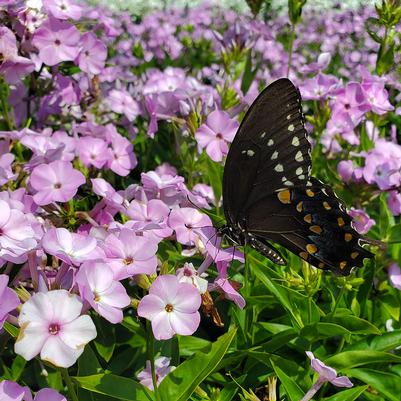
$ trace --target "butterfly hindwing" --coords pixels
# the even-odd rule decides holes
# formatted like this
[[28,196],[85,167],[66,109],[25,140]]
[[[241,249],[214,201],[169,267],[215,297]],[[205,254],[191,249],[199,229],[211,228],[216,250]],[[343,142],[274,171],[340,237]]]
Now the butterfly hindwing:
[[343,275],[348,275],[353,266],[363,266],[363,259],[374,257],[371,253],[361,246],[361,236],[352,228],[350,216],[346,213],[345,208],[340,200],[335,196],[333,192],[317,180],[312,178],[312,186],[308,187],[297,186],[279,191],[275,195],[278,202],[275,202],[273,197],[268,201],[264,201],[265,206],[275,203],[275,208],[267,218],[263,218],[260,212],[260,205],[250,209],[247,218],[247,229],[250,234],[278,243],[316,267],[323,269],[330,270]]

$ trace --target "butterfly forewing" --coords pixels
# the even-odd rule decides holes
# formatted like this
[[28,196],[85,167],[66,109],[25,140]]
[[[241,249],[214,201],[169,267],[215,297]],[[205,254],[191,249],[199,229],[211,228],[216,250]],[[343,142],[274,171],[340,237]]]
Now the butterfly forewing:
[[224,210],[228,226],[236,239],[252,246],[276,263],[283,263],[281,256],[267,241],[276,242],[315,266],[324,269],[328,269],[344,275],[349,274],[353,266],[362,266],[364,257],[374,256],[361,246],[361,237],[351,226],[351,220],[342,203],[335,195],[331,188],[310,177],[311,163],[310,153],[311,148],[305,128],[301,105],[301,97],[297,88],[287,79],[280,79],[269,86],[259,95],[246,114],[233,142],[227,157],[223,180]]

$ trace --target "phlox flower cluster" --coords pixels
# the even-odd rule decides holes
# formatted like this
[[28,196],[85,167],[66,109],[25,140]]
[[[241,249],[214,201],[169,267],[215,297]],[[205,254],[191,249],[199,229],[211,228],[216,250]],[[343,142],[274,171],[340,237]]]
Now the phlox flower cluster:
[[[247,304],[241,292],[241,283],[232,279],[236,267],[245,261],[240,250],[224,246],[211,217],[222,204],[219,176],[244,111],[268,82],[287,74],[288,54],[274,34],[287,29],[287,19],[280,16],[266,23],[232,11],[218,12],[209,3],[196,8],[150,13],[135,21],[127,12],[114,15],[107,9],[69,0],[0,1],[0,94],[1,98],[0,171],[0,329],[19,328],[12,345],[13,352],[28,361],[35,359],[56,368],[73,367],[103,326],[138,324],[148,337],[160,341],[195,334],[201,325],[202,307],[212,307],[216,317],[221,301],[241,310]],[[374,63],[378,47],[362,27],[373,11],[367,7],[357,15],[332,11],[320,20],[311,12],[305,15],[306,23],[300,26],[293,48],[311,48],[307,53],[294,51],[290,78],[298,85],[307,104],[305,111],[310,126],[319,131],[323,152],[338,162],[338,178],[348,185],[372,188],[379,193],[388,193],[387,201],[392,214],[401,215],[401,153],[395,125],[388,122],[393,136],[387,139],[378,126],[385,116],[399,114],[392,92],[401,90],[393,72],[379,77],[360,66]],[[66,398],[51,388],[40,389],[33,398],[29,388],[7,380],[0,383],[0,400],[6,393],[9,400],[62,401]],[[326,382],[349,388],[352,384],[309,354],[313,369],[321,375],[313,392]],[[234,54],[249,54],[259,66],[252,83],[245,90]],[[367,203],[362,197],[349,212],[359,233],[367,233],[375,223],[364,208]],[[174,368],[166,356],[154,360],[157,386]],[[154,390],[150,361],[136,377],[145,386]],[[390,267],[390,280],[397,287],[398,269]],[[204,166],[213,166],[214,177],[208,177]],[[322,122],[311,118],[321,111]],[[336,73],[338,58],[344,61]],[[210,215],[200,209],[213,210]]]

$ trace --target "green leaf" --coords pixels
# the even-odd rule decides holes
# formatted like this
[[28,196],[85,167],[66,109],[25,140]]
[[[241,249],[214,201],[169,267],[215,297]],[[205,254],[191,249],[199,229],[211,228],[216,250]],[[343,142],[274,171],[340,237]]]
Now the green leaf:
[[97,336],[94,342],[96,349],[102,358],[107,362],[109,362],[113,354],[116,345],[114,328],[113,325],[99,318],[95,319],[97,331]]
[[[379,75],[382,75],[390,71],[394,64],[394,59],[395,43],[393,42],[386,50],[384,53],[380,49],[378,55],[378,57],[376,65],[376,70]],[[384,43],[383,45],[382,43],[381,48],[384,47]]]
[[389,351],[394,349],[401,344],[401,330],[395,330],[395,331],[383,333],[381,336],[370,336],[366,337],[355,343],[350,345],[346,349],[347,351],[354,350],[366,350],[385,351]]
[[380,195],[380,218],[379,223],[380,237],[382,238],[386,238],[389,234],[389,227],[394,225],[394,218],[391,213],[387,205],[386,196],[385,192]]
[[271,363],[276,374],[284,388],[291,401],[298,401],[304,396],[304,392],[293,379],[285,374],[279,367],[275,365],[273,361],[271,361]]
[[362,386],[354,387],[353,388],[342,391],[330,397],[324,399],[324,401],[353,401],[357,399],[362,393],[366,391],[369,387],[367,384],[366,386]]
[[[309,316],[313,322],[314,321],[318,320],[320,316],[319,310],[313,300],[302,294],[292,289],[279,284],[270,279],[267,274],[271,269],[266,266],[260,267],[260,263],[253,263],[253,271],[258,279],[262,282],[277,299],[288,312],[297,328],[303,327],[308,322]],[[309,309],[311,313],[309,314]]]
[[161,401],[186,401],[191,395],[199,384],[215,370],[226,353],[230,345],[236,334],[236,329],[232,329],[222,336],[214,343],[206,349],[202,351],[198,351],[193,357],[188,359],[167,375],[161,383],[159,387],[159,392],[161,397]]
[[14,381],[18,381],[20,377],[23,372],[27,362],[24,358],[18,355],[14,358],[13,364],[12,362],[11,370],[12,380]]
[[241,90],[244,96],[247,93],[252,83],[255,78],[259,66],[256,66],[256,68],[252,70],[252,49],[249,49],[247,54],[247,58],[244,71],[243,74],[241,84]]
[[152,392],[135,381],[127,378],[110,374],[99,374],[80,377],[73,377],[74,381],[76,381],[81,388],[97,393],[113,397],[120,400],[131,401],[153,401],[155,400]]
[[388,240],[392,243],[401,243],[401,224],[396,224],[390,228],[389,236]]
[[342,352],[331,357],[325,360],[324,363],[336,369],[341,370],[347,369],[369,364],[380,363],[401,363],[401,357],[388,353],[380,351],[362,350],[357,350],[353,351],[348,351]]
[[347,329],[338,324],[330,323],[318,322],[311,325],[308,325],[301,329],[300,336],[305,338],[310,341],[315,341],[320,339],[329,338],[334,336],[348,335],[352,333]]
[[399,376],[397,375],[385,372],[368,369],[351,369],[346,372],[348,376],[356,378],[366,383],[372,387],[386,397],[386,400],[393,401],[399,401],[401,392],[401,381]]
[[3,327],[12,337],[16,338],[18,337],[19,329],[8,322],[6,322],[8,321],[4,322],[4,326]]
[[353,315],[334,315],[336,316],[326,318],[329,322],[334,323],[342,327],[355,334],[381,334],[381,332],[378,328],[368,321],[357,317]]

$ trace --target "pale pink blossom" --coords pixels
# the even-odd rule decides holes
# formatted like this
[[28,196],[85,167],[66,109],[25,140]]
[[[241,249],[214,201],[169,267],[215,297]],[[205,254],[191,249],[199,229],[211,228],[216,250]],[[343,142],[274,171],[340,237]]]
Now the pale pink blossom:
[[40,354],[41,359],[51,363],[56,366],[66,368],[72,366],[83,352],[86,344],[97,336],[95,325],[88,315],[81,315],[82,303],[77,295],[71,294],[65,290],[54,290],[43,293],[35,293],[22,307],[18,320],[20,327],[20,332],[14,347],[15,352],[28,360],[33,359],[36,355]]
[[198,327],[200,322],[200,316],[198,310],[201,304],[201,297],[198,289],[192,285],[185,283],[180,283],[177,277],[173,275],[161,275],[153,282],[148,294],[140,302],[138,306],[138,315],[151,321],[152,329],[155,338],[159,340],[166,340],[172,338],[175,334],[186,335],[192,335]]
[[127,307],[130,303],[130,299],[123,285],[114,279],[113,271],[107,264],[100,262],[90,261],[82,264],[76,276],[76,281],[80,291],[81,297],[89,303],[99,314],[113,324],[120,323],[123,318],[122,308]]
[[99,256],[99,251],[97,248],[97,242],[95,238],[85,235],[71,232],[64,228],[53,228],[46,232],[42,239],[42,245],[44,250],[48,253],[57,257],[68,264],[78,265],[87,260],[97,259]]

